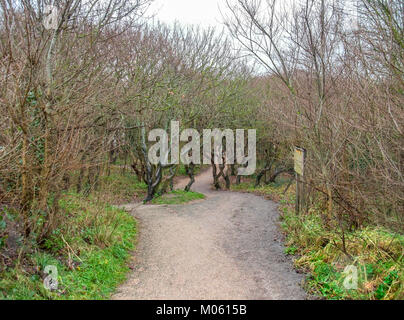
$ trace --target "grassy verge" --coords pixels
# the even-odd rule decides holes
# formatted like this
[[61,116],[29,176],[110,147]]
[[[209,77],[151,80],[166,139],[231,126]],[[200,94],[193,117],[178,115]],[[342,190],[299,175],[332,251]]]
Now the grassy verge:
[[[305,214],[296,217],[294,210],[294,203],[295,193],[293,185],[287,193],[283,194],[285,186],[282,182],[254,189],[253,182],[245,182],[238,186],[233,186],[232,189],[236,191],[250,192],[265,196],[280,203],[281,219],[282,227],[286,235],[286,248],[285,253],[296,256],[294,263],[297,268],[309,274],[306,283],[306,290],[312,294],[328,299],[346,299],[381,300],[404,299],[404,272],[403,263],[404,237],[381,227],[369,226],[346,233],[346,249],[348,256],[342,250],[342,238],[340,230],[337,226],[333,228],[325,227],[323,220],[324,212],[319,208],[313,207]],[[357,275],[357,289],[346,289],[346,284],[350,285],[349,280]],[[349,266],[354,266],[354,269],[345,269]]]
[[[65,194],[60,201],[59,227],[50,234],[43,243],[18,243],[19,250],[24,248],[25,254],[11,265],[0,271],[0,299],[108,299],[118,285],[124,281],[129,269],[128,262],[136,240],[136,221],[128,213],[109,204],[121,202],[127,200],[133,201],[133,197],[139,193],[144,192],[144,186],[136,182],[132,176],[113,174],[111,176],[102,178],[100,190],[88,197],[72,192]],[[51,291],[44,288],[43,281],[48,275],[44,273],[46,266],[56,266],[58,274],[58,289]],[[9,212],[1,212],[4,221],[11,223],[16,220],[16,216]]]
[[101,185],[99,191],[94,192],[94,198],[99,199],[105,202],[113,204],[121,204],[139,201],[141,201],[145,198],[146,194],[147,186],[142,180],[140,183],[132,173],[121,173],[117,170],[112,169],[109,176],[102,177],[100,183]]
[[[186,172],[185,166],[182,164],[180,164],[178,170],[177,175],[179,176],[186,177],[188,176]],[[197,165],[194,169],[194,175],[198,175],[201,172],[202,168],[201,166]]]
[[203,194],[195,192],[188,192],[181,190],[175,190],[175,191],[168,193],[167,193],[162,196],[157,197],[153,199],[151,203],[160,205],[163,204],[171,205],[178,204],[182,204],[190,202],[196,200],[204,199],[205,197]]

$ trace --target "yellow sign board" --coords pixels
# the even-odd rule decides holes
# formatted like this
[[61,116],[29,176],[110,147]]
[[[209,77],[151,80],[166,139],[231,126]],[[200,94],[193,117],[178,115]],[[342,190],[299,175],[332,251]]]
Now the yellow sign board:
[[304,175],[304,170],[305,154],[305,150],[301,148],[295,147],[294,158],[294,169],[296,173],[300,175]]

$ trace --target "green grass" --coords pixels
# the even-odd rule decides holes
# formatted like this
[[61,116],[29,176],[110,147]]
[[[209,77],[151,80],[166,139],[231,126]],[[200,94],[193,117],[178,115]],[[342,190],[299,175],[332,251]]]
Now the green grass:
[[289,247],[285,248],[284,253],[288,255],[295,255],[298,250],[296,247],[290,246],[292,247]]
[[[281,225],[287,237],[285,254],[296,256],[294,263],[297,268],[308,273],[305,289],[310,293],[331,300],[341,299],[382,300],[404,299],[404,257],[404,236],[393,232],[384,228],[371,225],[346,233],[347,252],[351,257],[347,256],[342,249],[342,239],[340,229],[336,226],[332,228],[324,226],[324,213],[319,206],[313,206],[307,213],[296,216],[294,211],[295,195],[294,183],[285,195],[283,193],[286,186],[285,181],[254,188],[254,182],[250,180],[239,185],[232,186],[232,190],[258,194],[280,203]],[[347,275],[344,271],[349,264],[356,267],[358,278],[358,289],[346,289],[344,285]]]
[[100,185],[100,191],[95,192],[94,197],[102,198],[102,201],[114,204],[120,204],[132,202],[141,200],[146,196],[147,185],[143,182],[139,182],[134,174],[130,173],[125,173],[123,174],[119,172],[120,169],[112,168],[110,176],[101,177]]
[[[284,215],[282,225],[287,234],[287,245],[297,247],[298,257],[295,261],[295,266],[310,273],[306,286],[307,291],[328,299],[356,299],[367,300],[384,299],[388,300],[395,299],[404,299],[404,283],[403,260],[404,237],[393,233],[380,227],[369,226],[346,234],[346,244],[349,257],[342,251],[342,242],[341,233],[337,230],[328,230],[322,225],[321,212],[312,211],[301,217],[296,217],[292,209],[288,209]],[[358,289],[345,289],[344,282],[346,278],[345,269],[349,265],[356,266],[358,278]]]
[[288,179],[279,179],[275,183],[271,183],[267,185],[263,184],[255,188],[255,180],[251,178],[243,182],[238,185],[231,185],[231,191],[237,191],[257,194],[262,196],[268,199],[279,202],[294,202],[294,185],[293,183],[284,195],[284,192],[288,183]]
[[[188,176],[186,172],[185,166],[182,164],[181,163],[178,167],[177,175],[180,176]],[[195,175],[199,174],[201,170],[201,166],[195,166],[194,169],[194,175]]]
[[169,205],[182,204],[190,202],[196,200],[204,199],[205,197],[203,194],[195,192],[188,192],[181,190],[177,190],[172,192],[165,194],[162,196],[157,197],[151,201],[152,204],[156,204],[160,205],[165,204]]
[[[123,282],[129,270],[128,261],[136,239],[136,221],[126,212],[105,203],[95,201],[70,192],[59,202],[62,209],[60,213],[62,221],[59,228],[54,231],[41,246],[35,245],[30,253],[25,256],[23,263],[18,264],[14,267],[7,269],[0,274],[0,299],[108,299],[119,284]],[[44,268],[49,265],[55,265],[58,270],[58,290],[50,292],[43,287]]]

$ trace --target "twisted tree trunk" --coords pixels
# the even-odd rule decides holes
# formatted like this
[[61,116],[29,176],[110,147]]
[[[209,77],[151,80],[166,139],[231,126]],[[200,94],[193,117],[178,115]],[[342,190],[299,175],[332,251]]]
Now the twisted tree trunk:
[[187,175],[190,177],[190,181],[186,186],[184,190],[187,192],[189,192],[191,188],[191,187],[195,181],[194,172],[195,165],[191,161],[190,165],[186,165],[185,167]]
[[274,161],[270,161],[272,162],[266,162],[266,163],[264,167],[258,174],[256,178],[255,187],[258,187],[260,185],[262,177],[269,171],[271,170],[273,165]]
[[266,182],[266,184],[273,183],[277,180],[276,179],[280,174],[285,173],[289,173],[293,175],[294,171],[294,169],[290,167],[279,167],[274,170],[276,171],[274,171]]

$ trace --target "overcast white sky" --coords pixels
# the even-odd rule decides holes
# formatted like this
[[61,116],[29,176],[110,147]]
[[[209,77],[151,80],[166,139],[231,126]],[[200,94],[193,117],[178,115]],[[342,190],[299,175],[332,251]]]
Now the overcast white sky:
[[224,1],[218,0],[155,0],[154,4],[150,8],[151,12],[156,13],[156,18],[166,23],[172,23],[177,20],[182,24],[195,24],[204,27],[214,26],[222,28],[220,12],[218,8],[219,2],[223,8]]
[[[222,17],[219,10],[219,6],[225,11],[225,0],[155,0],[150,9],[150,13],[155,13],[157,19],[169,24],[175,22],[176,20],[182,24],[193,24],[205,27],[213,26],[222,28]],[[292,7],[292,4],[299,1],[294,0],[282,0],[278,2],[278,6]],[[353,11],[355,0],[345,0],[348,11]]]

